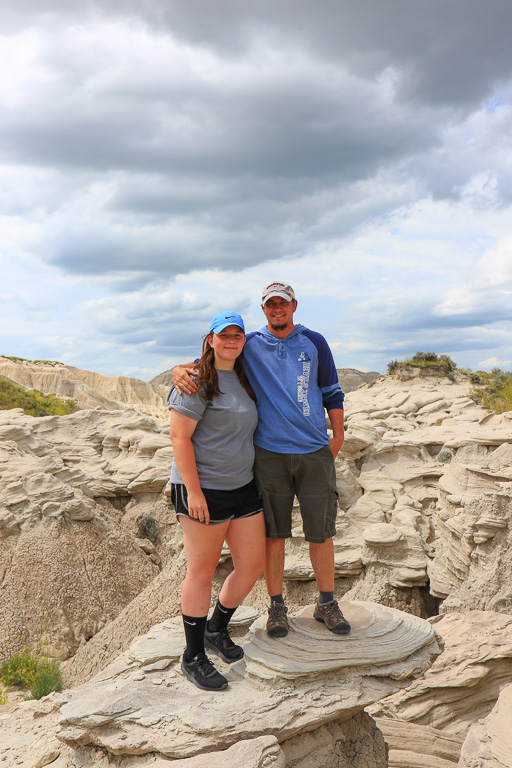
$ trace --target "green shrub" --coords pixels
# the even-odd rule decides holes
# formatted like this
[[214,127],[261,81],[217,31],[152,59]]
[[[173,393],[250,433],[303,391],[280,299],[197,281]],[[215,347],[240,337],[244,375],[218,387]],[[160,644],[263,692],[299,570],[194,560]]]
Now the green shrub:
[[0,410],[5,410],[15,408],[22,408],[26,414],[36,417],[51,415],[65,415],[73,413],[78,410],[76,403],[70,400],[62,400],[51,394],[46,396],[42,392],[35,390],[27,390],[4,377],[0,377]]
[[2,663],[0,667],[0,679],[4,685],[13,686],[31,687],[35,682],[37,674],[38,664],[38,659],[28,652],[24,652],[15,655]]
[[512,410],[512,372],[506,372],[498,368],[494,368],[490,373],[482,371],[478,371],[479,382],[471,382],[475,385],[469,390],[469,395],[475,402],[480,404],[487,409],[492,410],[499,414],[508,411]]
[[448,449],[442,449],[437,455],[437,460],[441,463],[445,463],[451,460],[453,456],[452,452]]
[[30,692],[33,698],[38,700],[43,697],[54,691],[60,691],[62,688],[62,675],[58,661],[51,659],[39,660],[37,673],[34,684],[30,688]]
[[454,372],[457,368],[456,364],[448,355],[444,354],[438,355],[433,352],[427,352],[417,351],[412,357],[404,361],[394,360],[388,363],[388,373],[393,374],[398,368],[413,367],[424,368],[431,367],[438,368],[443,371],[447,375]]
[[59,691],[62,687],[62,678],[59,661],[49,658],[38,658],[26,651],[19,654],[15,654],[0,665],[0,681],[7,686],[14,686],[29,689],[33,699],[39,699],[53,691]]
[[138,526],[139,536],[143,538],[148,538],[153,544],[158,540],[160,535],[157,526],[155,518],[148,516],[143,516],[138,522]]

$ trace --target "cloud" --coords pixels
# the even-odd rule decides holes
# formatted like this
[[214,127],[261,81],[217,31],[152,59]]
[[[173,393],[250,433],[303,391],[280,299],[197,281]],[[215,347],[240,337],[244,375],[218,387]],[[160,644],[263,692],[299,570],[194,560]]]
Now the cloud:
[[9,339],[14,355],[57,358],[60,337],[64,354],[94,368],[150,371],[195,348],[211,315],[224,305],[241,310],[252,328],[262,323],[258,292],[269,279],[289,276],[299,295],[299,319],[327,335],[341,365],[383,369],[391,355],[407,355],[426,344],[435,351],[460,352],[466,361],[507,358],[510,328],[512,175],[512,48],[508,42],[512,8],[508,0],[497,0],[489,7],[476,0],[464,4],[319,0],[254,1],[220,0],[214,5],[198,0],[69,2],[22,0],[1,10],[0,61],[0,257],[4,279],[1,320],[13,327]]

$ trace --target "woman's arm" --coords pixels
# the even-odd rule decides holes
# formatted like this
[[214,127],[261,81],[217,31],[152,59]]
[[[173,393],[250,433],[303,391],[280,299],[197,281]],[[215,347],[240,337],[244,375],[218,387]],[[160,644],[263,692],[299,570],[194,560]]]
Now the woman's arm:
[[190,516],[202,522],[209,523],[209,513],[206,500],[200,486],[194,449],[191,439],[198,422],[191,418],[172,409],[170,420],[170,435],[173,447],[175,464],[187,489],[189,512]]

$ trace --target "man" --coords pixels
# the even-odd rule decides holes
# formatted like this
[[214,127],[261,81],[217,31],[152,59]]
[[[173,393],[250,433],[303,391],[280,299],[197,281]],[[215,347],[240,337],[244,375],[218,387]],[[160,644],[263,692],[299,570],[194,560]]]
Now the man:
[[[291,285],[276,281],[265,287],[262,294],[262,309],[268,325],[247,336],[243,359],[245,371],[256,395],[259,421],[254,437],[255,449],[255,477],[263,501],[267,536],[265,578],[270,601],[267,631],[271,637],[282,637],[288,633],[287,609],[283,597],[283,587],[286,538],[291,537],[291,522],[293,502],[296,494],[299,501],[305,538],[309,545],[309,554],[320,594],[313,615],[336,634],[346,634],[351,630],[334,597],[334,558],[333,539],[337,506],[334,459],[340,450],[344,437],[343,406],[344,396],[340,387],[332,354],[324,337],[293,321],[298,302]],[[174,383],[191,393],[194,387],[183,367],[176,367]],[[324,408],[328,412],[334,436],[329,440],[327,433]]]

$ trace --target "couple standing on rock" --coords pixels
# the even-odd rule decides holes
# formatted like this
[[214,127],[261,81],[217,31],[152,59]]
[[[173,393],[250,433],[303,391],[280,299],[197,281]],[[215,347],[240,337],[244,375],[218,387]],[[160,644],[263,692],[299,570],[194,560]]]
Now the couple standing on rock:
[[[343,444],[343,397],[331,351],[324,337],[293,321],[297,303],[292,286],[275,281],[262,290],[262,309],[268,325],[246,336],[242,316],[232,311],[216,313],[204,342],[200,361],[174,368],[174,386],[168,398],[174,461],[171,472],[172,498],[183,531],[188,570],[182,587],[182,611],[187,646],[182,659],[182,671],[195,685],[206,690],[222,690],[229,684],[205,655],[205,646],[213,650],[228,664],[243,658],[243,649],[230,640],[228,622],[263,570],[270,600],[266,633],[275,638],[288,634],[287,608],[283,598],[285,539],[291,537],[292,508],[295,494],[299,500],[304,533],[320,595],[313,616],[336,634],[346,634],[351,630],[334,597],[334,557],[333,540],[337,507],[334,460]],[[234,569],[223,584],[212,616],[208,621],[212,582],[224,541],[230,548]],[[324,408],[328,412],[334,435],[328,438]]]

